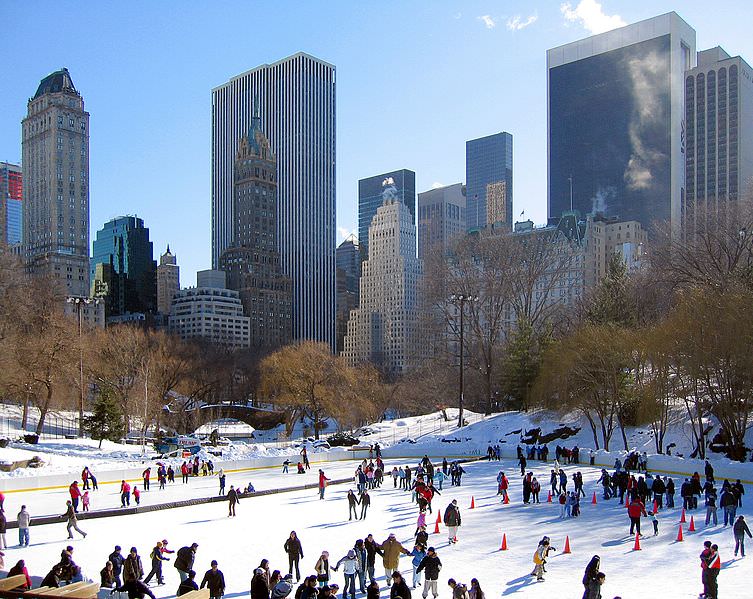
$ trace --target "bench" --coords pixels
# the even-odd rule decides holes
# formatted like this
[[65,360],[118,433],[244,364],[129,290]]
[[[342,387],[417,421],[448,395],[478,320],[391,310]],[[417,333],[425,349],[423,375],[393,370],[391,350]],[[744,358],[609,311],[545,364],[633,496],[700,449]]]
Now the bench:
[[208,588],[204,588],[199,590],[189,592],[181,596],[181,599],[209,599],[210,595]]
[[92,599],[96,597],[100,587],[99,583],[80,581],[70,584],[55,588],[45,587],[31,590],[23,594],[24,596],[59,597],[63,597],[66,599]]
[[27,583],[26,576],[22,574],[16,575],[2,579],[0,579],[0,591],[9,591],[17,588],[21,586],[25,586]]

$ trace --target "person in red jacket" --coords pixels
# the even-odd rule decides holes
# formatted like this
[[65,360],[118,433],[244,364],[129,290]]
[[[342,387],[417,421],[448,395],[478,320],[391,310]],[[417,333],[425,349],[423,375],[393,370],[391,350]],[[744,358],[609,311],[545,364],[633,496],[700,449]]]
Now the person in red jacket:
[[78,486],[78,481],[74,481],[69,488],[69,492],[71,499],[72,504],[75,512],[79,512],[78,511],[79,500],[81,496],[81,491]]
[[121,501],[122,507],[126,507],[126,505],[130,506],[130,501],[131,489],[130,484],[126,481],[122,479],[121,486]]
[[319,469],[319,496],[320,500],[323,500],[327,481],[331,480],[326,477],[322,469]]
[[84,467],[82,471],[81,475],[83,486],[83,490],[89,490],[89,472],[88,467]]
[[633,535],[635,530],[641,537],[640,520],[641,516],[647,516],[645,506],[637,496],[631,501],[628,507],[628,515],[630,519],[630,534]]

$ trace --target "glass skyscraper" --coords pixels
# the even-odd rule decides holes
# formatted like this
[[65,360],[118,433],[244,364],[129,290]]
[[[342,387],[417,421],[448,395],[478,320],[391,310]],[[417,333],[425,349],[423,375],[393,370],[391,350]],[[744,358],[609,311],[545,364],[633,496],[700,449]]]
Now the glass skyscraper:
[[335,177],[335,66],[303,53],[299,53],[274,63],[262,65],[238,76],[212,90],[212,266],[218,268],[221,253],[231,244],[235,216],[233,212],[233,169],[239,142],[250,128],[255,103],[261,116],[261,129],[266,133],[277,160],[278,235],[282,272],[292,280],[292,334],[294,339],[314,339],[335,346],[335,239],[336,232]]
[[359,224],[359,242],[362,261],[368,259],[368,231],[374,216],[383,202],[384,183],[391,179],[396,191],[397,199],[408,207],[414,226],[416,221],[415,217],[416,207],[415,172],[405,169],[393,171],[359,180],[359,198],[358,202],[359,212],[358,216]]
[[495,134],[466,142],[466,226],[470,229],[484,228],[488,224],[492,224],[487,217],[487,194],[489,185],[505,182],[505,218],[504,225],[508,230],[512,231],[513,147],[512,134],[505,132]]
[[695,31],[674,12],[663,15],[549,50],[547,54],[548,72],[548,217],[555,220],[572,208],[584,214],[596,213],[639,221],[645,228],[663,220],[678,225],[685,184],[684,111],[684,73],[695,63]]

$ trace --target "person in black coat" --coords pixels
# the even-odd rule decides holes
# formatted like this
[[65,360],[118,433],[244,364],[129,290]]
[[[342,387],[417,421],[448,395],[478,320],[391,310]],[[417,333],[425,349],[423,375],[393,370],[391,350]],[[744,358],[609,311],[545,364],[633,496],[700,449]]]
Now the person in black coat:
[[56,588],[60,586],[60,579],[62,571],[62,567],[60,564],[56,564],[44,578],[39,586]]
[[582,581],[583,585],[588,593],[590,583],[595,579],[599,572],[600,564],[600,556],[594,555],[589,562],[585,569],[584,575]]
[[257,568],[254,572],[251,582],[250,595],[251,599],[269,599],[270,595],[270,591],[267,579],[266,574],[262,568]]
[[411,591],[404,579],[399,571],[395,571],[392,575],[393,581],[390,590],[390,599],[411,599]]
[[224,575],[218,568],[218,563],[216,560],[212,560],[210,570],[206,571],[201,583],[200,588],[208,587],[209,589],[211,599],[219,599],[224,595],[225,585]]
[[229,512],[228,517],[236,517],[236,505],[239,501],[239,495],[232,484],[227,494],[227,498],[229,503]]
[[195,581],[195,576],[196,574],[194,570],[188,570],[188,577],[180,583],[175,596],[180,596],[185,594],[200,589]]
[[424,588],[424,595],[428,596],[429,591],[431,591],[434,599],[438,597],[437,581],[442,567],[441,561],[437,555],[434,547],[428,547],[427,554],[421,561],[416,571],[417,573],[424,571],[425,575]]
[[110,591],[111,595],[117,592],[128,592],[128,599],[143,599],[146,594],[152,599],[156,599],[154,594],[150,590],[141,580],[135,579],[127,580],[122,586],[119,586]]
[[194,543],[190,546],[185,546],[179,549],[176,555],[174,566],[178,571],[182,582],[188,578],[188,572],[193,569],[193,566],[198,545],[197,543]]
[[124,563],[124,558],[121,553],[121,547],[118,545],[116,545],[113,552],[109,555],[108,560],[112,563],[113,569],[113,574],[115,578],[115,585],[120,587],[122,583],[120,578],[122,571]]
[[295,531],[291,531],[289,538],[284,542],[284,549],[288,556],[289,564],[289,573],[292,574],[295,566],[296,582],[300,580],[299,560],[304,557],[302,551],[302,545]]

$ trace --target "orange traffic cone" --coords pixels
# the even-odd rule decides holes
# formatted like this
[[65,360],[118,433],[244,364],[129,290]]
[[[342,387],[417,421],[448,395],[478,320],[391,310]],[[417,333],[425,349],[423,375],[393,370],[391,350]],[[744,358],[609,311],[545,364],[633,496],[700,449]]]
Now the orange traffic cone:
[[505,497],[503,503],[505,504],[509,504],[509,495],[505,495]]
[[683,533],[682,526],[683,525],[679,524],[679,528],[677,537],[676,541],[678,542],[682,542],[683,540]]
[[569,540],[569,536],[566,536],[565,546],[564,547],[563,554],[570,554],[571,552],[570,544]]
[[437,516],[437,519],[435,523],[435,527],[434,534],[438,534],[440,531],[439,532],[439,527],[441,520],[439,513]]
[[654,514],[658,513],[658,504],[657,500],[654,500],[653,503],[653,512]]
[[690,522],[688,530],[690,532],[695,532],[694,518],[691,514]]
[[475,507],[475,500],[473,495],[472,497],[470,507],[469,509],[474,509]]
[[635,539],[635,543],[633,549],[634,551],[641,550],[640,542],[638,533],[636,533]]
[[507,550],[508,549],[507,545],[506,534],[503,533],[503,536],[501,545],[500,550],[503,551]]
[[550,490],[548,493],[548,496],[547,503],[552,503],[552,494]]
[[591,503],[595,505],[597,502],[596,492],[593,493],[593,494]]
[[680,523],[686,523],[686,513],[684,507],[682,510],[681,516]]

